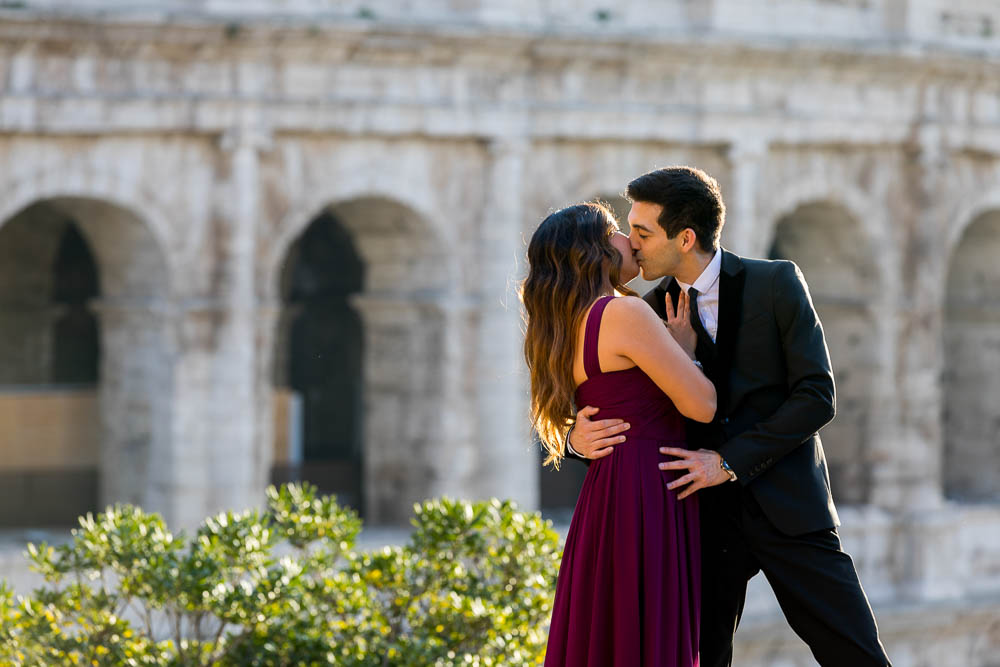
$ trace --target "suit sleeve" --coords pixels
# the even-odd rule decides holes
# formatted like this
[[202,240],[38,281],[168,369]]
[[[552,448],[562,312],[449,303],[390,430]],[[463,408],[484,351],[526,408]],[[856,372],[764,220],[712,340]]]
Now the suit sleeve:
[[746,485],[791,451],[806,441],[835,417],[835,385],[828,351],[822,327],[814,308],[802,273],[793,262],[781,262],[773,275],[771,292],[773,309],[787,372],[788,397],[771,416],[723,444],[718,451],[734,470],[741,484]]
[[572,426],[567,432],[564,440],[565,458],[582,462],[589,466],[591,461],[581,456],[573,450],[569,441],[573,430]]
[[645,294],[642,298],[654,311],[661,320],[666,320],[665,298],[666,290],[661,286],[657,286]]

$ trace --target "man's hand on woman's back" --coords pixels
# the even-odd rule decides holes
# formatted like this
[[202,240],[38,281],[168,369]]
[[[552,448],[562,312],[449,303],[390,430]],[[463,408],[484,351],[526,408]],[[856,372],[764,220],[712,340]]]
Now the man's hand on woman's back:
[[577,419],[569,438],[569,444],[576,453],[586,459],[595,460],[611,454],[614,446],[622,443],[627,439],[623,434],[631,425],[620,419],[591,420],[600,409],[596,407],[586,406],[577,412]]

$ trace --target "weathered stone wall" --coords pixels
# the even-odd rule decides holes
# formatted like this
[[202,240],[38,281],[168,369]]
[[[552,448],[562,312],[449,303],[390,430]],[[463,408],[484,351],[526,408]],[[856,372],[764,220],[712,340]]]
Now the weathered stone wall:
[[[802,265],[828,336],[839,387],[840,416],[823,434],[845,523],[843,533],[876,605],[898,621],[898,664],[927,664],[926,638],[904,630],[910,617],[952,619],[947,609],[974,596],[1000,597],[1000,470],[995,462],[998,364],[995,255],[1000,188],[1000,3],[950,0],[628,2],[389,2],[166,0],[139,10],[108,0],[34,1],[0,12],[0,354],[13,359],[2,382],[44,383],[46,318],[37,297],[51,279],[46,210],[79,226],[99,266],[100,296],[92,305],[100,330],[101,501],[134,500],[187,527],[213,511],[259,503],[277,453],[273,397],[286,391],[274,369],[288,357],[288,308],[280,284],[295,242],[323,212],[336,216],[364,263],[364,285],[350,300],[362,323],[363,481],[365,515],[376,524],[404,522],[414,501],[430,495],[506,496],[537,507],[540,470],[527,428],[516,283],[523,274],[524,243],[547,210],[580,200],[616,197],[630,178],[659,165],[694,163],[719,178],[729,209],[723,244],[742,255],[785,255]],[[777,633],[744,645],[759,664],[798,664],[801,653]],[[971,614],[964,629],[938,643],[966,648],[955,664],[989,664],[971,634],[982,631],[984,615]],[[775,606],[755,591],[747,612],[765,618]]]
[[0,525],[36,528],[40,526],[74,525],[80,514],[97,509],[99,453],[101,432],[96,392],[91,389],[56,389],[28,392],[19,387],[0,392]]
[[944,365],[942,378],[945,494],[958,500],[1000,501],[1000,462],[996,461],[997,445],[1000,441],[1000,416],[996,407],[1000,389],[1000,252],[1000,210],[978,217],[967,230],[950,261],[944,305]]

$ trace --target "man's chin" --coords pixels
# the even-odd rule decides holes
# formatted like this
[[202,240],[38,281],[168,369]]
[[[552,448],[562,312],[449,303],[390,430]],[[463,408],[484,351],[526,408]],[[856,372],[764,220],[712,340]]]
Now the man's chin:
[[642,279],[650,282],[664,278],[664,274],[659,274],[651,270],[646,267],[641,265],[640,268],[640,275]]

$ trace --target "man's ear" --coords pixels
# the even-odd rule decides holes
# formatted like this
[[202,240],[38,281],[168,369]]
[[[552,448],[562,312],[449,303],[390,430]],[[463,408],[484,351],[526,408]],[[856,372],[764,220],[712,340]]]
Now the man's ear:
[[682,248],[684,252],[691,252],[697,245],[697,236],[694,230],[690,228],[685,228],[682,232]]

